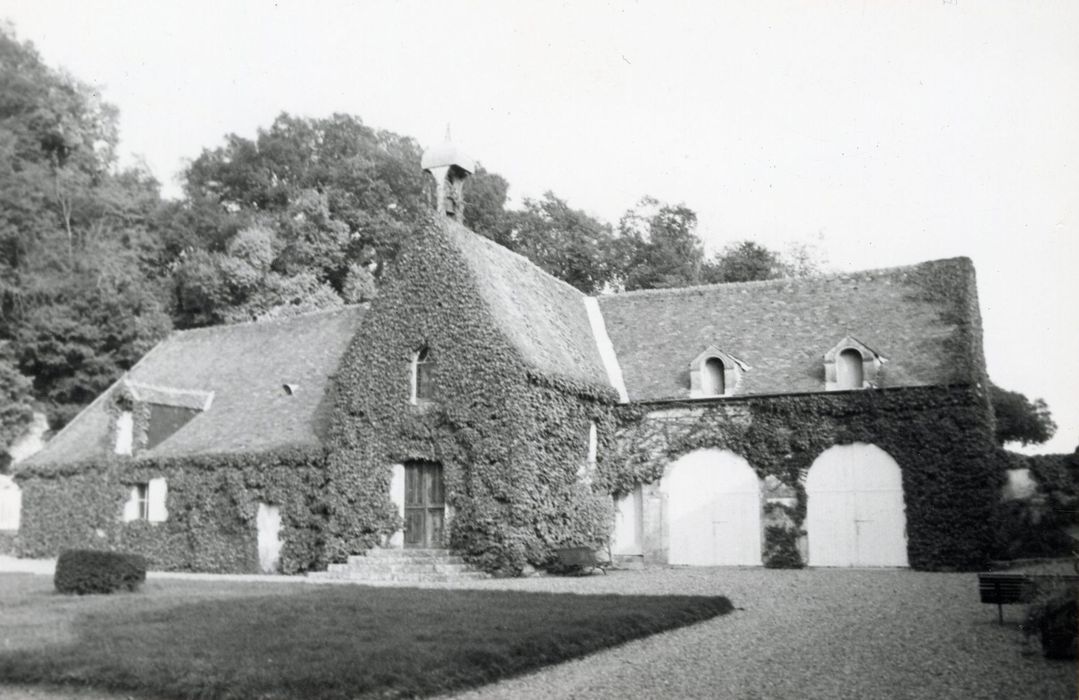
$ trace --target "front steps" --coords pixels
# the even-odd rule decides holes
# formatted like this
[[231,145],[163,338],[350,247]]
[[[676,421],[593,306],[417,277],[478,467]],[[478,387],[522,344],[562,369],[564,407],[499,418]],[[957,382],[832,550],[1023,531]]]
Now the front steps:
[[345,564],[330,564],[325,572],[312,572],[307,574],[308,581],[327,583],[348,582],[390,585],[397,584],[454,582],[489,578],[488,574],[472,569],[466,565],[461,557],[452,554],[447,549],[385,549],[375,548],[362,555],[350,556]]

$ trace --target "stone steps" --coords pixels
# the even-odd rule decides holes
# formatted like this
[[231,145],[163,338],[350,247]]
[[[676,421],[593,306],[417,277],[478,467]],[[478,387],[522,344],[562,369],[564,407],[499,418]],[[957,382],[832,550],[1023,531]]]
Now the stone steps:
[[350,556],[346,563],[330,564],[325,572],[310,572],[306,577],[310,582],[340,583],[352,582],[359,583],[399,584],[461,581],[489,578],[487,574],[471,569],[460,556],[453,555],[446,549],[373,549],[364,555]]

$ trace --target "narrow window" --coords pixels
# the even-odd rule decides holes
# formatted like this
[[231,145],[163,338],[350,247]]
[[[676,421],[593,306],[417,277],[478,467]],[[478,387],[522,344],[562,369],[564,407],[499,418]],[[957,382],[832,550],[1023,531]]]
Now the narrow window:
[[725,394],[724,364],[719,358],[711,357],[706,360],[701,371],[701,391],[704,396],[721,396]]
[[857,349],[848,348],[839,353],[836,360],[836,383],[838,389],[859,389],[863,387],[864,380],[862,355]]
[[122,411],[117,417],[115,427],[115,441],[114,452],[118,455],[131,455],[133,447],[133,413],[130,411]]
[[414,405],[420,401],[426,401],[434,399],[434,362],[427,347],[423,347],[414,354],[412,364],[412,394],[411,401]]
[[138,520],[148,520],[149,511],[149,483],[139,483],[132,485],[127,502],[124,504],[123,521],[128,522]]
[[589,466],[596,464],[598,452],[598,432],[596,423],[594,421],[590,423],[589,429],[587,453],[587,462]]

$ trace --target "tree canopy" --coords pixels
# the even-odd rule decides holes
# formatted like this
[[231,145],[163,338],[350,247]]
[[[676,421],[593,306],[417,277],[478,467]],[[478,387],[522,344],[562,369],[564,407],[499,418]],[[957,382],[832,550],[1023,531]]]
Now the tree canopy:
[[1018,442],[1024,445],[1045,443],[1055,434],[1057,427],[1051,416],[1048,406],[1044,400],[1039,398],[1032,401],[1021,393],[1003,389],[995,385],[990,385],[991,402],[996,419],[996,440],[1001,445],[1010,442]]

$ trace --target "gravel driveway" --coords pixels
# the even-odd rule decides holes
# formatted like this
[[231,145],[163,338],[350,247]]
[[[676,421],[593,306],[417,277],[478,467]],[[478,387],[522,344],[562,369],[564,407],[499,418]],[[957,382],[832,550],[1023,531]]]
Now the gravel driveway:
[[[776,570],[719,568],[715,569],[660,569],[578,578],[547,577],[526,579],[471,581],[467,587],[561,592],[655,594],[675,593],[727,595],[739,609],[730,615],[628,644],[574,661],[455,696],[459,698],[810,698],[978,698],[1071,700],[1077,697],[1075,664],[1045,661],[1035,639],[1027,649],[1018,627],[1022,606],[1006,606],[1004,627],[997,626],[995,607],[979,603],[975,574],[936,574],[897,570]],[[0,685],[0,697],[33,700],[117,700],[128,696],[86,689]]]
[[542,591],[641,593],[694,593],[727,595],[740,610],[724,617],[627,644],[585,658],[456,696],[462,698],[1003,698],[1076,699],[1076,665],[1044,660],[1035,638],[1026,649],[1018,627],[1022,606],[1006,606],[1004,627],[997,626],[996,607],[979,603],[975,574],[938,574],[896,570],[773,570],[720,568],[650,570],[581,578],[546,578],[483,582],[483,586]]

